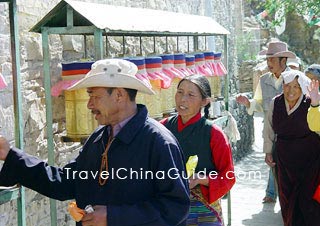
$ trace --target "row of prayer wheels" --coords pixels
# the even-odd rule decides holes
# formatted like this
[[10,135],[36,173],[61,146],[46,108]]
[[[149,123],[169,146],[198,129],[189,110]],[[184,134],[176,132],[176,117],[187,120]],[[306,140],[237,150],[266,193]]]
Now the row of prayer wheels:
[[227,72],[221,61],[221,53],[206,52],[202,53],[197,53],[193,55],[186,55],[182,53],[176,54],[169,54],[151,57],[141,58],[130,58],[128,60],[136,64],[138,68],[137,77],[142,80],[147,79],[156,93],[156,96],[151,96],[143,94],[138,94],[137,99],[137,103],[143,103],[147,106],[150,116],[154,118],[162,118],[164,114],[169,114],[175,111],[175,104],[174,97],[179,81],[184,77],[193,74],[201,74],[207,77],[210,83],[212,91],[212,98],[221,96],[221,86],[220,77],[225,75]]
[[[138,92],[136,102],[144,104],[148,107],[149,116],[155,118],[160,118],[175,111],[175,103],[174,98],[179,81],[186,76],[197,73],[207,76],[211,86],[212,94],[212,98],[221,96],[221,86],[220,77],[225,75],[227,72],[221,61],[221,53],[206,52],[187,55],[183,53],[173,54],[168,54],[150,57],[124,58],[137,65],[138,69],[137,78],[153,88],[157,95],[147,95]],[[84,76],[91,68],[92,62],[76,62],[70,63],[62,64],[62,80],[52,87],[51,92],[53,96],[59,96],[64,90],[65,98],[66,122],[67,137],[76,139],[86,137],[91,134],[93,130],[97,127],[96,121],[91,113],[87,108],[88,95],[85,89],[70,91],[65,90]]]

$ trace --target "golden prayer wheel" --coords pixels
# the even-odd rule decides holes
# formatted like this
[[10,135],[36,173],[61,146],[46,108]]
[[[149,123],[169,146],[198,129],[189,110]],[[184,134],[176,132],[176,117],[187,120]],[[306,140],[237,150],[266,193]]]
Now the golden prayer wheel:
[[50,93],[54,96],[58,96],[64,91],[65,99],[66,125],[67,135],[63,137],[63,141],[67,142],[71,141],[76,142],[85,140],[95,129],[97,127],[97,123],[93,116],[91,112],[87,107],[87,103],[89,99],[86,89],[75,90],[73,91],[66,90],[76,82],[83,78],[90,70],[91,66],[94,62],[88,61],[79,61],[81,62],[62,63],[62,80],[53,86]]
[[173,87],[173,93],[172,91],[173,99],[172,105],[175,109],[176,108],[175,97],[175,93],[176,95],[178,85],[181,80],[182,79],[177,77],[175,78],[174,78],[172,82],[171,87]]
[[162,58],[162,70],[165,75],[170,78],[171,78],[171,83],[169,88],[165,89],[161,89],[162,112],[165,118],[168,114],[169,115],[175,111],[175,97],[174,99],[176,88],[174,81],[175,77],[178,76],[177,72],[178,70],[174,68],[174,55],[172,54],[164,54],[159,56]]
[[[146,66],[146,70],[148,74],[149,80],[155,93],[155,95],[147,96],[145,96],[145,102],[148,109],[149,115],[150,117],[157,118],[162,118],[162,110],[161,92],[162,82],[163,82],[167,81],[166,76],[162,71],[162,58],[160,57],[146,57],[145,60]],[[162,95],[164,95],[167,93],[163,93]]]
[[209,79],[208,80],[210,85],[211,91],[211,97],[213,100],[215,96],[214,91],[214,82],[215,84],[214,77],[213,76],[209,76],[205,78]]
[[[133,63],[137,66],[138,70],[135,76],[141,81],[149,85],[149,81],[145,66],[145,59],[141,57],[137,57],[133,58],[125,59]],[[139,92],[137,92],[136,99],[136,103],[139,104],[145,104],[145,98],[146,94]]]
[[161,118],[162,116],[161,96],[161,80],[150,80],[151,86],[152,84],[152,88],[155,92],[155,95],[151,95],[143,94],[144,96],[144,102],[147,107],[149,115],[149,117],[156,118]]
[[214,97],[220,97],[221,95],[221,85],[220,76],[211,76],[210,79],[210,84],[212,91],[212,95],[213,93]]
[[139,104],[145,104],[145,96],[148,95],[140,92],[137,92],[136,99],[136,103]]
[[64,91],[65,97],[66,124],[67,136],[69,138],[83,138],[89,136],[94,130],[98,126],[97,122],[94,118],[94,116],[91,112],[87,107],[87,103],[89,99],[88,93],[87,93],[86,89],[78,89],[80,90],[68,91]]
[[160,93],[161,99],[161,112],[164,114],[169,114],[173,112],[174,112],[174,108],[172,104],[174,102],[174,98],[172,94],[173,90],[173,87],[171,86],[167,89],[161,89]]

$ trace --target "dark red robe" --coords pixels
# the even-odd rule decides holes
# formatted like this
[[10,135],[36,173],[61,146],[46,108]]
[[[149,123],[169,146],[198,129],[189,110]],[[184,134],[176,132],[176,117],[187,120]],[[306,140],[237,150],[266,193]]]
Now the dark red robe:
[[320,182],[320,137],[309,129],[307,122],[307,114],[310,104],[310,100],[304,97],[300,105],[292,114],[288,115],[286,109],[283,93],[275,99],[272,122],[274,131],[276,135],[275,150],[275,155],[277,174],[277,179],[279,190],[279,197],[283,220],[285,226],[320,226],[320,204],[311,198]]

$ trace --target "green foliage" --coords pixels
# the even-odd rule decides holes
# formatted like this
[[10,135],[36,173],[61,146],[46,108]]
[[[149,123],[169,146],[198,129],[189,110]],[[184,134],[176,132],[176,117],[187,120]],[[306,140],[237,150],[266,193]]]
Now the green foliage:
[[[314,25],[316,22],[320,21],[320,0],[265,0],[261,1],[257,0],[247,0],[250,4],[256,6],[257,10],[266,10],[271,18],[273,27],[274,26],[280,24],[281,22],[287,14],[292,13],[298,14],[303,16],[307,19],[310,26]],[[279,18],[275,18],[274,16],[277,11],[282,8],[284,10],[284,14],[283,16]]]

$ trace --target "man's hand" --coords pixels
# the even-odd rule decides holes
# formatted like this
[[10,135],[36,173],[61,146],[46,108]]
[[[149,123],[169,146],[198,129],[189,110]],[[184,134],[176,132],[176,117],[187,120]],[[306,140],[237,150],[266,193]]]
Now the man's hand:
[[94,212],[86,214],[82,219],[81,221],[83,226],[107,226],[107,210],[106,206],[96,205],[98,206],[93,206]]
[[8,141],[1,135],[0,136],[0,160],[3,160],[3,162],[6,158],[10,150],[10,145]]
[[311,105],[315,106],[319,104],[320,100],[319,85],[319,81],[317,80],[312,80],[312,81],[309,86],[308,88],[309,94],[311,101]]
[[250,103],[249,99],[245,96],[241,94],[239,94],[236,98],[236,100],[239,104],[243,105],[247,108],[251,107],[250,106]]
[[266,153],[265,160],[265,161],[270,167],[274,167],[276,164],[273,159],[273,157],[271,153]]

